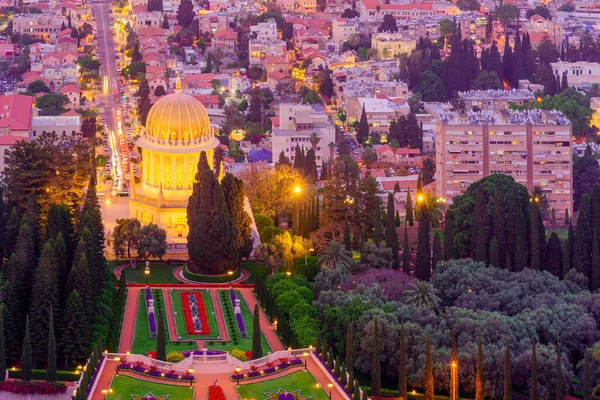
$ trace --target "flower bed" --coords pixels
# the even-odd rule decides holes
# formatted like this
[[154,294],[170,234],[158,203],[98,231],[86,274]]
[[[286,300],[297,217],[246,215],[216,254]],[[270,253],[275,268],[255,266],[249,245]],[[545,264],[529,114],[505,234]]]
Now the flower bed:
[[32,381],[28,382],[17,380],[12,380],[0,383],[0,391],[10,392],[12,393],[24,395],[49,394],[51,395],[62,394],[66,392],[67,388],[65,384],[61,382],[53,382],[53,383],[41,381]]
[[214,385],[209,387],[209,400],[226,400],[222,389],[220,386],[219,386]]
[[326,370],[327,372],[331,377],[331,378],[337,382],[340,382],[340,385],[346,394],[351,398],[353,398],[353,393],[348,389],[348,385],[342,385],[341,382],[341,377],[337,376],[334,372],[327,364],[327,360],[322,358],[318,352],[319,351],[316,351],[312,350],[313,353]]
[[241,312],[240,310],[239,312],[239,306],[237,310],[236,307],[236,301],[238,301],[239,305],[239,301],[232,287],[229,292],[230,292],[230,297],[233,308],[239,332],[240,332],[240,337],[248,337],[243,319]]
[[282,358],[274,362],[269,362],[262,366],[267,368],[261,369],[257,366],[251,366],[251,371],[247,372],[242,372],[239,374],[234,374],[230,376],[231,380],[240,380],[251,379],[257,377],[273,374],[279,371],[284,370],[292,366],[298,366],[303,365],[303,361],[297,357],[293,359]]
[[[146,287],[145,293],[146,305],[147,314],[147,318],[149,326],[150,338],[156,338],[157,336],[156,320],[154,312],[154,304],[151,289]],[[152,301],[152,309],[150,309],[150,301]]]
[[206,335],[210,334],[210,330],[202,296],[194,292],[181,292],[182,307],[186,326],[187,335]]
[[[190,351],[185,351],[181,353],[184,355],[184,357],[188,357],[191,355],[204,355],[203,351],[201,350],[196,350],[192,352]],[[222,355],[226,353],[225,351],[215,350],[207,350],[207,355]]]
[[130,363],[126,362],[119,364],[119,369],[132,371],[140,374],[154,377],[169,380],[176,380],[195,381],[194,377],[189,371],[184,374],[178,373],[174,370],[164,371],[166,370],[161,370],[157,367],[153,365],[152,366],[148,366],[140,362]]

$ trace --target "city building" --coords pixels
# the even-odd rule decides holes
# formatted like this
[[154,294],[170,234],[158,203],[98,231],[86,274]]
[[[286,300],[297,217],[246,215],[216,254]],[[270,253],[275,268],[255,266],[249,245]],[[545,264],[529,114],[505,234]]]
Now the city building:
[[548,196],[550,207],[556,210],[557,215],[563,215],[565,208],[572,212],[573,191],[572,174],[571,123],[568,118],[558,110],[528,110],[523,112],[507,110],[474,112],[470,111],[462,112],[450,111],[449,105],[437,103],[426,103],[426,110],[436,118],[436,190],[437,196],[450,199],[454,196],[464,193],[470,184],[488,175],[498,173],[510,175],[519,183],[524,184],[530,192],[538,185]]
[[323,161],[331,159],[331,152],[329,148],[329,143],[335,143],[335,129],[321,104],[308,105],[285,103],[280,104],[280,113],[277,125],[274,121],[272,140],[273,157],[277,159],[282,151],[293,163],[294,159],[296,146],[299,146],[307,151],[312,148],[311,139],[312,132],[316,133],[319,138],[315,153],[317,166],[321,166]]
[[527,89],[499,90],[489,89],[491,90],[475,90],[463,92],[458,92],[458,96],[465,101],[465,108],[469,110],[492,111],[499,111],[507,108],[512,103],[521,105],[535,99],[533,92]]
[[60,16],[44,14],[22,14],[20,15],[14,15],[12,21],[12,30],[13,34],[17,33],[21,35],[26,34],[38,38],[42,38],[47,42],[54,44],[57,39],[63,23],[67,24],[67,20],[65,16]]
[[31,126],[31,131],[29,137],[30,142],[36,139],[45,133],[52,133],[58,136],[74,136],[81,131],[81,116],[73,111],[65,115],[55,116],[33,116]]
[[371,47],[377,50],[377,55],[378,59],[388,60],[391,59],[396,59],[400,54],[409,53],[416,48],[417,41],[414,39],[404,37],[402,33],[389,33],[381,32],[383,33],[378,33],[371,36]]
[[375,22],[382,21],[385,14],[389,14],[398,19],[406,19],[431,17],[439,15],[456,15],[460,14],[460,10],[452,3],[426,1],[422,2],[392,3],[383,3],[378,0],[360,0],[356,2],[356,8],[359,13],[362,20],[368,22]]
[[234,54],[237,50],[237,31],[228,30],[220,30],[215,32],[211,42],[211,46],[213,50],[217,49],[221,49],[224,54]]
[[255,39],[259,41],[271,42],[279,40],[278,39],[277,25],[274,19],[270,19],[265,22],[259,23],[250,27],[252,33],[256,35]]
[[359,18],[347,19],[338,17],[332,19],[332,40],[337,43],[341,47],[344,42],[349,40],[351,36],[359,33],[358,24],[359,26]]
[[395,99],[391,100],[386,97],[382,98],[378,97],[359,97],[350,99],[348,106],[348,121],[360,120],[363,107],[364,107],[369,127],[371,133],[376,132],[383,136],[387,135],[389,131],[389,127],[392,121],[403,115],[407,115],[410,111],[410,107],[406,101],[402,99]]
[[559,61],[550,64],[554,74],[562,78],[564,72],[566,72],[568,85],[577,89],[586,91],[590,89],[592,84],[600,82],[600,63],[596,62],[579,61],[577,62]]

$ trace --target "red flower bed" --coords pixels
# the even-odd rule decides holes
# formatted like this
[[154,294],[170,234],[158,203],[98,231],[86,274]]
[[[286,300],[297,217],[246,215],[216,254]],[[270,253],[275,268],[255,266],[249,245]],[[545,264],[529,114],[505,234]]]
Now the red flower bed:
[[222,388],[219,386],[214,386],[214,385],[209,387],[209,400],[225,400],[225,397]]
[[53,383],[38,381],[27,382],[14,380],[13,380],[0,383],[0,391],[4,391],[13,393],[26,395],[35,394],[61,394],[66,392],[67,388],[64,383],[57,382]]
[[[210,330],[207,319],[205,308],[203,303],[203,299],[201,294],[194,292],[181,292],[181,296],[183,312],[186,326],[186,330],[188,335],[202,335],[210,334]],[[202,330],[195,330],[192,317],[188,295],[191,295],[195,296],[198,309],[199,316],[202,326]]]

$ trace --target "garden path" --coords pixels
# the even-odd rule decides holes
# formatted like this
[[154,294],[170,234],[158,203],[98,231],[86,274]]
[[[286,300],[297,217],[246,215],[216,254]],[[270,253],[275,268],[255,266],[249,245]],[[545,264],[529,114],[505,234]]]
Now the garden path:
[[221,333],[222,341],[229,341],[228,333],[222,310],[217,291],[217,288],[210,288],[209,290],[214,308],[217,321],[220,332]]
[[[260,323],[261,329],[272,350],[274,351],[285,350],[277,334],[275,325],[272,325],[265,314],[263,309],[259,305],[260,319]],[[249,308],[253,315],[255,306],[258,303],[253,293],[252,289],[248,288],[239,288],[240,293],[241,293],[244,300]]]
[[[232,281],[219,284],[216,283],[215,286],[221,286],[228,285],[231,283],[241,283],[245,281],[245,280],[249,278],[250,274],[248,270],[242,268],[240,275],[238,278]],[[179,266],[173,270],[173,274],[175,278],[183,283],[197,283],[199,282],[192,281],[186,278],[183,273],[183,266]]]
[[133,287],[129,287],[127,293],[127,297],[123,320],[121,335],[119,343],[119,353],[125,353],[131,350],[135,325],[137,309],[138,307],[139,293],[141,288]]

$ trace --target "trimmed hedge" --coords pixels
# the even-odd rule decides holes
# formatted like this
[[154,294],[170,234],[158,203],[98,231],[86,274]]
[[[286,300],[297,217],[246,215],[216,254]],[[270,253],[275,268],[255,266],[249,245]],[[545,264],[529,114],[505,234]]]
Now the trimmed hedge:
[[237,268],[234,272],[232,276],[227,274],[223,275],[203,275],[191,272],[187,269],[187,265],[184,265],[183,270],[183,274],[186,279],[196,282],[201,283],[226,283],[236,279],[240,277],[241,273],[241,268]]
[[[79,380],[80,376],[76,371],[62,371],[58,370],[57,373],[57,381],[63,381],[70,382]],[[40,369],[33,369],[32,372],[32,379],[35,380],[42,380],[42,381],[46,379],[46,370]],[[9,378],[14,379],[21,379],[21,370],[19,369],[14,370],[12,368],[8,369],[9,374]]]

